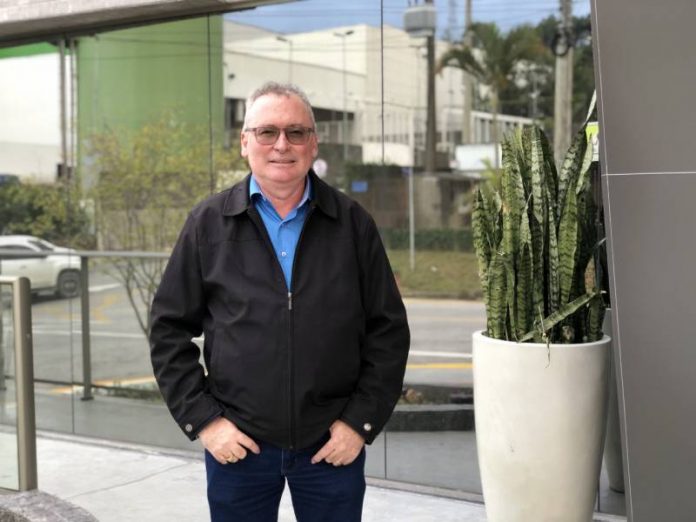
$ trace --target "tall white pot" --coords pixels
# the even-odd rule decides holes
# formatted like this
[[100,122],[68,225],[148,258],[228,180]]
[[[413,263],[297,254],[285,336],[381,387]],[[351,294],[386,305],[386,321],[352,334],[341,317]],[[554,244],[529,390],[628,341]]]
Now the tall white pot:
[[595,343],[550,345],[531,343],[520,344],[488,338],[479,331],[473,337],[474,397],[477,449],[488,522],[591,522],[597,486],[600,471],[605,429],[609,363],[609,336]]

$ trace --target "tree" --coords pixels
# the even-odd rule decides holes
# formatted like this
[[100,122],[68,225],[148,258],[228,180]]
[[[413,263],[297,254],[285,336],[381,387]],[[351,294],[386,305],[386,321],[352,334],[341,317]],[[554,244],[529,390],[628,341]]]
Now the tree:
[[492,142],[497,146],[499,141],[497,120],[500,93],[508,86],[526,65],[537,60],[547,52],[544,48],[536,30],[528,25],[518,26],[503,35],[495,23],[473,23],[470,27],[472,45],[467,45],[461,42],[452,47],[440,57],[436,70],[439,74],[445,67],[455,67],[466,71],[490,89],[490,110],[493,116],[492,129]]
[[[167,253],[173,245],[189,211],[194,205],[222,185],[230,183],[241,176],[245,168],[236,146],[228,149],[210,143],[208,127],[182,121],[175,112],[169,111],[156,120],[146,124],[134,132],[110,130],[91,136],[89,140],[89,155],[94,158],[98,178],[92,192],[96,205],[96,223],[100,246],[104,249],[158,253]],[[110,262],[114,275],[123,285],[142,331],[147,336],[150,326],[150,305],[166,263],[164,258],[130,257],[122,256]]]
[[24,234],[36,236],[58,244],[74,247],[91,248],[93,244],[93,236],[89,233],[90,223],[88,214],[81,204],[79,191],[73,186],[64,184],[39,184],[23,183],[0,186],[0,234]]

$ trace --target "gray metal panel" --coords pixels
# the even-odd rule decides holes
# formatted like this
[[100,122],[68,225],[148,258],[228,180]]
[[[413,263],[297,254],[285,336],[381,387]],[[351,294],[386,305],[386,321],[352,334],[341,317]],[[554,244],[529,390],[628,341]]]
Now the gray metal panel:
[[694,519],[696,512],[693,477],[696,470],[696,395],[693,391],[696,366],[696,299],[696,228],[692,209],[696,186],[696,175],[663,175],[609,176],[608,183],[610,202],[616,319],[619,326],[618,341],[624,405],[630,496],[634,522],[683,522]]
[[593,39],[600,126],[600,159],[606,174],[603,178],[605,217],[607,227],[617,367],[620,391],[619,404],[625,446],[627,513],[631,522],[684,522],[696,520],[696,497],[693,486],[696,466],[696,393],[692,392],[696,374],[696,268],[696,225],[693,211],[696,188],[696,146],[693,139],[696,122],[692,93],[696,92],[696,34],[692,28],[696,15],[696,3],[691,0],[593,0]]
[[74,36],[123,27],[196,16],[200,16],[250,8],[255,6],[282,3],[290,0],[94,0],[90,1],[70,0],[25,0],[21,2],[4,0],[0,0],[0,48],[35,41],[56,39],[65,35]]
[[696,16],[696,3],[692,0],[621,0],[595,1],[593,7],[595,18],[594,23],[595,53],[599,52],[599,69],[594,77],[603,83],[601,106],[605,121],[602,130],[610,155],[604,165],[606,173],[668,172],[696,171],[694,96],[696,84],[696,32],[693,27]]

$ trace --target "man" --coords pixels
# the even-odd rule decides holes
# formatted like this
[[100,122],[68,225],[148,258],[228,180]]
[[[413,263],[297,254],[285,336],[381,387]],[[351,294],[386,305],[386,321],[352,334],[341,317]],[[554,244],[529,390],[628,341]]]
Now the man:
[[[267,83],[249,96],[240,147],[252,171],[243,182],[200,203],[189,215],[168,264],[152,306],[151,348],[154,372],[163,395],[177,423],[191,439],[199,438],[206,450],[209,504],[213,521],[276,522],[280,498],[287,479],[298,521],[359,522],[364,494],[364,443],[371,443],[387,421],[400,395],[410,339],[405,311],[374,221],[360,206],[319,179],[310,168],[318,150],[313,112],[305,95],[296,86]],[[200,351],[191,339],[205,333],[203,353],[207,375],[199,363]]]

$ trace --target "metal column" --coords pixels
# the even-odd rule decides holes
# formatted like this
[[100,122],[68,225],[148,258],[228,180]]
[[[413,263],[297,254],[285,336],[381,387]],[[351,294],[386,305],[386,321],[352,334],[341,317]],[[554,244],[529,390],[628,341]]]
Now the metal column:
[[13,316],[15,355],[15,373],[17,408],[17,426],[19,477],[19,490],[24,491],[38,488],[37,470],[36,437],[33,362],[32,323],[31,312],[31,295],[29,278],[23,277],[0,277],[0,284],[10,284],[12,288],[13,301],[14,305]]

